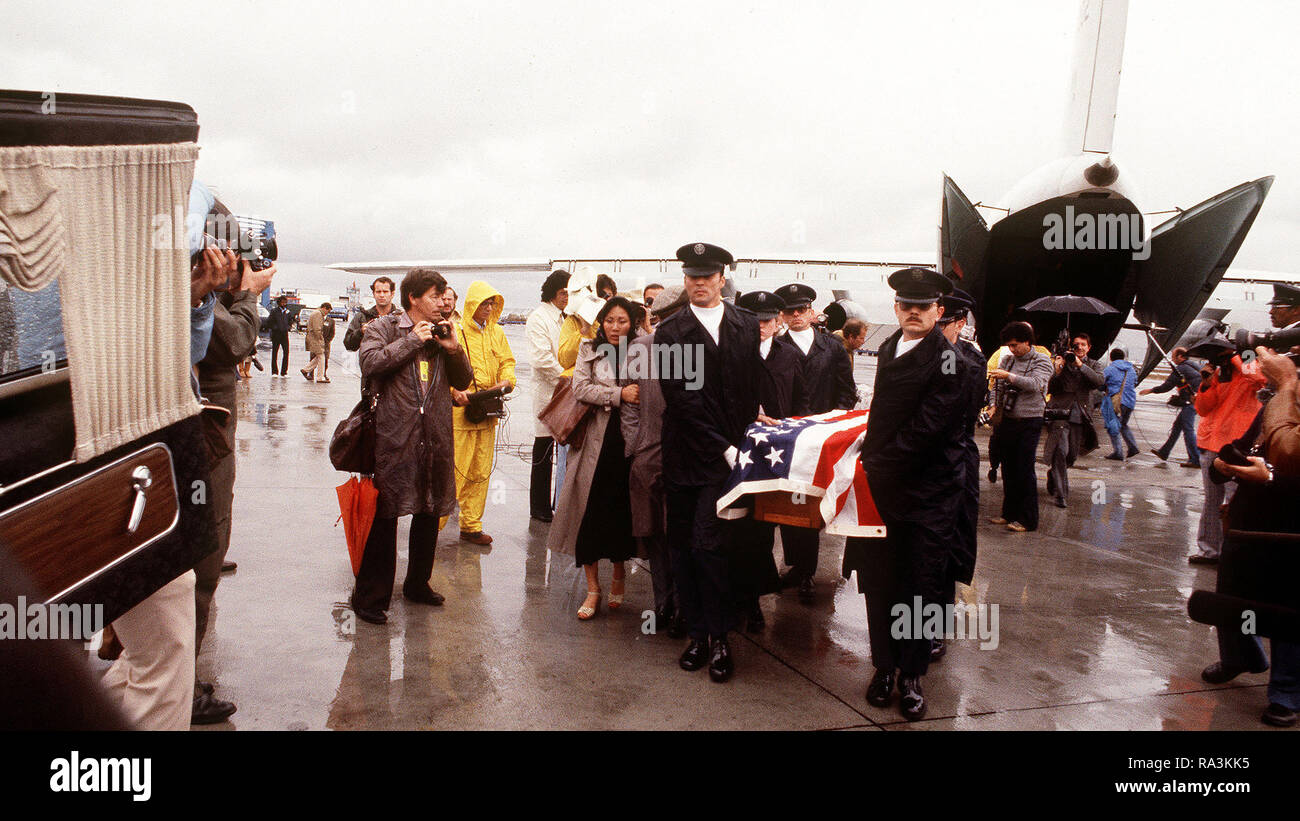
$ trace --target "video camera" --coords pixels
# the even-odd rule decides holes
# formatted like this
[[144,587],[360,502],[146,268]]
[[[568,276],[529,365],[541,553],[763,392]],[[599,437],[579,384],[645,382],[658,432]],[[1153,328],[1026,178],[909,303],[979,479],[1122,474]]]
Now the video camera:
[[207,248],[215,248],[219,250],[237,250],[242,260],[248,261],[253,271],[260,271],[269,268],[279,256],[274,221],[232,215],[218,202],[207,218],[203,238],[203,247],[191,255],[191,267],[197,264],[202,251]]
[[503,397],[512,390],[512,386],[506,385],[500,387],[477,391],[467,394],[468,404],[465,408],[465,416],[468,421],[476,423],[485,421],[489,418],[505,418],[505,413]]
[[1300,327],[1263,332],[1256,332],[1245,329],[1240,329],[1234,334],[1233,341],[1239,351],[1253,350],[1258,347],[1264,347],[1285,355],[1291,348],[1300,344]]

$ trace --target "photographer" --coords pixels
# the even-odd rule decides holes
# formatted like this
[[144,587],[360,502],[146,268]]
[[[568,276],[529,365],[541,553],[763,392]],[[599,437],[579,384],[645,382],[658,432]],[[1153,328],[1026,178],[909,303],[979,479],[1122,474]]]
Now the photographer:
[[1034,330],[1027,322],[1011,322],[1001,330],[1001,340],[1010,351],[989,374],[994,381],[995,406],[999,412],[997,431],[999,458],[1003,468],[1004,499],[1000,516],[990,519],[991,524],[1003,524],[1012,532],[1035,531],[1039,519],[1035,458],[1044,420],[1045,404],[1044,395],[1053,373],[1053,365],[1048,356],[1034,349]]
[[[209,444],[211,493],[219,547],[196,565],[195,603],[196,607],[195,656],[199,654],[208,623],[209,613],[230,541],[235,471],[235,437],[237,421],[235,386],[235,366],[255,348],[260,323],[257,310],[257,296],[269,287],[276,272],[275,266],[257,271],[244,259],[238,280],[218,294],[214,304],[213,329],[204,358],[196,365],[202,395],[212,404],[232,411],[223,416],[206,413],[200,418]],[[235,704],[214,697],[212,685],[199,681],[196,676],[191,721],[195,724],[219,723],[235,712]]]
[[1194,402],[1201,380],[1200,372],[1189,362],[1187,348],[1177,347],[1170,352],[1170,360],[1173,364],[1170,374],[1160,385],[1140,391],[1139,396],[1154,393],[1164,393],[1176,389],[1176,393],[1169,399],[1169,405],[1179,409],[1167,440],[1161,448],[1150,451],[1163,461],[1167,460],[1181,433],[1188,456],[1187,462],[1180,463],[1186,467],[1200,468],[1200,454],[1196,447],[1196,413]]
[[450,325],[442,319],[442,296],[447,283],[439,273],[418,267],[407,274],[400,287],[403,312],[380,317],[366,325],[359,353],[361,372],[377,395],[374,482],[379,494],[376,513],[351,599],[356,616],[370,623],[386,623],[395,572],[397,517],[413,515],[410,533],[407,577],[402,589],[405,597],[416,602],[439,606],[444,599],[427,585],[433,568],[438,516],[448,515],[455,505],[450,388],[468,388],[473,376],[468,359]]
[[1048,424],[1048,433],[1043,455],[1049,466],[1047,488],[1057,507],[1065,508],[1069,490],[1067,470],[1073,466],[1078,456],[1089,453],[1098,446],[1096,431],[1093,426],[1091,394],[1105,383],[1101,363],[1089,357],[1090,337],[1085,333],[1075,333],[1070,340],[1070,348],[1053,358],[1054,374],[1047,385],[1050,398],[1046,405],[1045,414]]
[[1242,435],[1249,427],[1261,407],[1256,395],[1266,382],[1255,361],[1245,365],[1232,343],[1222,339],[1212,338],[1194,346],[1194,350],[1205,353],[1207,360],[1201,371],[1201,384],[1194,404],[1199,418],[1198,443],[1205,499],[1197,534],[1198,551],[1187,559],[1192,564],[1213,564],[1218,562],[1223,539],[1223,532],[1219,512],[1221,505],[1230,500],[1234,489],[1232,485],[1219,485],[1212,480],[1210,470],[1220,448]]
[[[1300,471],[1294,457],[1300,434],[1300,410],[1296,402],[1297,373],[1293,361],[1261,347],[1255,350],[1265,373],[1278,392],[1256,416],[1248,430],[1213,460],[1212,472],[1235,481],[1237,488],[1227,508],[1227,531],[1216,587],[1218,593],[1296,609],[1300,604],[1294,591],[1295,575],[1300,569],[1296,551],[1300,537],[1300,512],[1295,503],[1300,494]],[[1300,643],[1270,637],[1272,668],[1267,693],[1269,703],[1260,720],[1268,724],[1281,727],[1295,726],[1300,708]],[[1220,660],[1204,669],[1201,678],[1212,684],[1226,683],[1244,672],[1259,673],[1269,668],[1259,637],[1244,630],[1217,628]]]
[[[486,407],[465,391],[453,388],[451,392],[454,406],[452,413],[455,446],[456,496],[460,508],[459,521],[461,539],[479,545],[490,545],[493,539],[483,531],[482,516],[485,508],[495,449],[497,416],[487,415]],[[515,359],[503,330],[498,323],[504,307],[504,297],[485,282],[475,280],[469,287],[464,305],[464,318],[452,326],[468,356],[472,369],[472,391],[477,392],[497,389],[512,390],[515,384]]]

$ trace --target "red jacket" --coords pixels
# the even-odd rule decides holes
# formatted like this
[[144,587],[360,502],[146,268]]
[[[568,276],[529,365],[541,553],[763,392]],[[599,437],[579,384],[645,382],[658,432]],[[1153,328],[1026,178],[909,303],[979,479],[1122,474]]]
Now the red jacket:
[[1267,381],[1261,373],[1257,362],[1253,361],[1248,365],[1243,364],[1240,356],[1234,355],[1231,361],[1234,377],[1225,383],[1219,381],[1218,372],[1203,380],[1195,401],[1195,408],[1201,419],[1198,426],[1198,445],[1201,449],[1217,452],[1225,445],[1241,437],[1250,426],[1261,407],[1256,395]]

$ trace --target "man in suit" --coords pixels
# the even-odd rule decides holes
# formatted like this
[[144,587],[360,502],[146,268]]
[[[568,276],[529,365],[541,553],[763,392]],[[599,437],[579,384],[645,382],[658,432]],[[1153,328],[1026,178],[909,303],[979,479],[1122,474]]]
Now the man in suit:
[[667,535],[679,600],[688,624],[689,644],[679,661],[681,667],[691,672],[708,664],[711,680],[725,682],[735,670],[727,639],[731,601],[724,545],[724,522],[718,518],[716,504],[748,427],[758,416],[760,361],[758,321],[751,313],[721,300],[726,268],[736,264],[730,252],[708,243],[691,243],[678,249],[677,258],[683,262],[684,284],[690,305],[660,323],[654,335],[657,350],[675,352],[683,364],[689,361],[697,367],[659,374],[665,405],[662,429],[663,474],[667,509]]
[[[812,305],[817,291],[801,283],[793,283],[780,287],[775,294],[786,303],[781,316],[788,329],[783,338],[792,344],[799,356],[799,366],[804,374],[807,402],[806,414],[819,414],[838,409],[852,409],[857,401],[857,392],[852,373],[852,360],[844,345],[824,330],[812,326],[816,315]],[[818,531],[790,526],[781,526],[781,534],[785,564],[791,568],[782,576],[782,587],[798,586],[799,599],[807,604],[813,601],[815,590],[813,579],[817,566],[820,535]]]
[[[960,355],[936,324],[943,311],[938,299],[953,289],[950,280],[927,268],[909,268],[894,272],[887,281],[896,292],[895,312],[901,328],[881,345],[868,426],[860,456],[872,497],[888,531],[885,539],[849,538],[845,545],[844,572],[858,571],[858,590],[865,595],[872,662],[875,670],[866,692],[868,702],[878,707],[888,706],[897,680],[902,715],[909,720],[919,720],[927,710],[920,682],[929,665],[933,636],[910,635],[917,598],[925,605],[943,605],[954,525],[962,494],[963,374]],[[894,638],[894,618],[898,614],[901,637]]]
[[[785,305],[779,296],[766,291],[751,291],[738,296],[735,305],[753,312],[759,321],[760,351],[763,361],[759,390],[760,407],[758,421],[774,426],[779,419],[807,414],[807,398],[801,366],[802,355],[791,341],[776,335],[781,310]],[[765,618],[759,603],[759,596],[779,591],[780,583],[772,553],[776,524],[745,518],[733,522],[730,544],[733,593],[737,608],[745,614],[748,632],[758,632],[765,628]],[[810,531],[815,538],[818,531]]]

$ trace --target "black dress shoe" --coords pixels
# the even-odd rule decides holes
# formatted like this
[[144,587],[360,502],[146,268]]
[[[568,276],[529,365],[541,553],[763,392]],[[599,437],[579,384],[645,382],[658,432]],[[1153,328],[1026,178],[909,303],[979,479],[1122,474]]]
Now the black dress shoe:
[[681,639],[687,636],[688,630],[685,618],[680,611],[675,611],[668,623],[667,635],[673,639]]
[[1290,727],[1296,725],[1298,720],[1297,713],[1282,705],[1275,703],[1270,703],[1268,707],[1261,716],[1261,721],[1270,725],[1280,727]]
[[354,606],[353,610],[356,616],[362,620],[374,624],[385,624],[387,620],[386,614],[383,610],[366,608],[358,608]]
[[193,699],[191,725],[204,725],[225,722],[237,709],[234,703],[216,698],[207,692]]
[[227,560],[222,563],[220,571],[222,573],[226,573],[235,572],[237,569],[237,562]]
[[1135,448],[1130,448],[1126,453],[1126,458],[1133,458],[1139,455],[1140,451]]
[[753,633],[761,632],[766,626],[765,617],[761,608],[757,602],[754,602],[747,612],[746,621],[746,628],[748,632]]
[[1192,564],[1217,564],[1219,560],[1219,555],[1208,555],[1199,553],[1188,556],[1188,562]]
[[1150,453],[1157,456],[1161,461],[1167,461],[1168,457],[1157,449],[1154,448],[1149,450]]
[[813,603],[815,596],[815,586],[811,576],[807,576],[799,583],[798,596],[800,601],[806,604]]
[[1243,668],[1233,668],[1227,667],[1220,662],[1216,662],[1203,669],[1201,673],[1201,678],[1208,683],[1215,684],[1221,684],[1229,682],[1244,673],[1259,673],[1264,672],[1268,669],[1267,664],[1262,668],[1254,670]]
[[936,662],[943,658],[946,654],[946,645],[943,639],[931,639],[930,660],[931,663]]
[[734,665],[727,640],[723,638],[715,638],[710,641],[709,675],[711,680],[719,683],[727,681],[732,675],[734,671]]
[[406,599],[418,603],[436,606],[440,606],[444,603],[445,599],[442,595],[434,591],[426,584],[418,587],[408,587],[404,585],[403,590],[403,594]]
[[888,707],[891,701],[895,680],[894,672],[881,669],[877,669],[867,687],[866,696],[868,703],[878,707]]
[[709,650],[707,641],[700,639],[692,639],[679,659],[679,666],[683,669],[689,671],[695,671],[702,668],[709,659]]
[[898,684],[900,695],[900,712],[908,721],[915,721],[921,719],[927,711],[919,676],[900,676]]
[[1123,457],[1115,452],[1104,457],[1106,460],[1119,461],[1123,461]]

